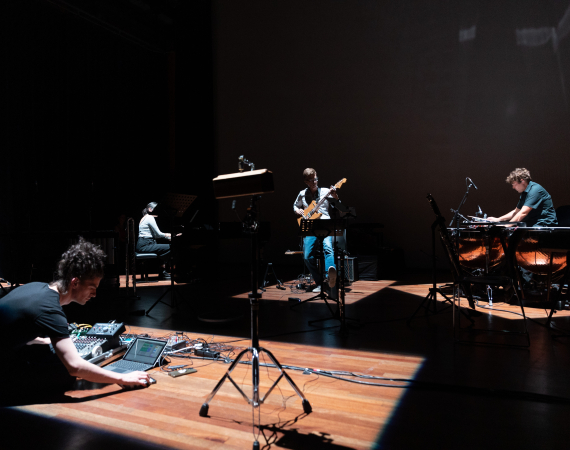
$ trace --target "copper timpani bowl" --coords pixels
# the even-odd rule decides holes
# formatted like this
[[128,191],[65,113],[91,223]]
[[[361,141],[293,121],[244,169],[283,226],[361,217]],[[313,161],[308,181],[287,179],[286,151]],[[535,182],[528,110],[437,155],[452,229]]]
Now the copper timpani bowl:
[[[487,269],[491,270],[500,264],[505,259],[505,254],[499,236],[489,236],[482,230],[456,230],[455,239],[457,239],[459,263],[464,267],[471,270],[480,269],[484,270]],[[487,245],[488,247],[488,267],[487,264]]]
[[[548,275],[550,268],[550,257],[551,253],[540,247],[539,240],[540,233],[550,232],[552,230],[531,229],[526,231],[517,247],[516,256],[516,260],[518,265],[537,275]],[[559,252],[552,252],[552,275],[555,276],[567,267],[566,251]]]

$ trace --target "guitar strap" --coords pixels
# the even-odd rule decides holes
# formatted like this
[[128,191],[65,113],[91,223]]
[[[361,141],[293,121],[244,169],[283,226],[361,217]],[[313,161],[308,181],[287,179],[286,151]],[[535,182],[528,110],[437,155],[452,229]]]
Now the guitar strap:
[[[320,186],[317,191],[316,196],[314,197],[309,188],[306,188],[305,200],[307,204],[308,207],[313,200],[314,200],[318,203],[320,198],[321,190]],[[311,196],[311,200],[309,201],[307,197],[308,197],[309,194]]]

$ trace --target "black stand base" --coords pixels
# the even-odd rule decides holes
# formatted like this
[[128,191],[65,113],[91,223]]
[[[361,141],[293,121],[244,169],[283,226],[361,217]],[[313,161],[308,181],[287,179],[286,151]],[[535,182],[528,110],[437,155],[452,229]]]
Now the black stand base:
[[[452,300],[443,293],[438,287],[429,288],[429,293],[420,304],[414,313],[410,317],[407,321],[408,326],[412,320],[421,309],[421,308],[425,308],[428,315],[429,313],[436,314],[445,310],[446,310],[452,306]],[[437,312],[437,294],[439,294],[445,298],[444,303],[449,303],[449,305]],[[427,305],[424,304],[427,302]]]
[[[168,306],[173,309],[178,307],[178,302],[176,296],[179,295],[177,291],[171,283],[171,286],[167,288],[167,289],[145,313],[148,316],[154,307],[159,303],[166,304],[164,305]],[[171,295],[171,299],[170,303],[168,303],[162,300],[169,292]]]
[[260,288],[262,292],[265,292],[268,284],[267,278],[269,271],[270,267],[273,275],[277,282],[277,289],[284,290],[286,289],[283,285],[281,281],[277,276],[274,267],[272,263],[268,263],[266,269],[263,282]]
[[[418,307],[414,313],[410,317],[407,321],[408,326],[422,307],[426,309],[426,316],[430,314],[437,314],[445,311],[453,306],[453,301],[448,297],[438,288],[430,288],[429,293]],[[438,311],[437,308],[437,294],[439,294],[445,298],[444,303],[449,303],[451,304]],[[460,308],[459,312],[467,319],[473,324],[474,322],[471,316],[468,312],[465,312],[463,308]],[[468,310],[474,315],[480,315],[481,313],[475,311]],[[428,303],[427,306],[423,306],[427,300]],[[433,306],[433,312],[430,308],[430,305]]]
[[[336,302],[336,300],[334,300],[328,296],[321,286],[321,292],[314,296],[296,303],[290,307],[292,309],[304,303],[311,302],[309,301],[323,300],[326,302],[327,300],[331,300]],[[328,302],[327,305],[328,307]]]
[[[330,307],[327,303],[331,312],[331,317],[318,319],[307,322],[309,326],[314,326],[313,324],[330,320],[338,320],[340,323],[340,328],[339,333],[344,336],[348,335],[348,327],[351,327],[351,325],[346,323],[347,319],[348,320],[359,322],[361,320],[341,315],[341,307],[340,302],[336,311],[332,311]],[[357,328],[356,326],[352,325],[353,328]]]
[[[271,352],[261,347],[249,347],[238,354],[238,355],[225,374],[220,380],[201,407],[199,414],[202,417],[207,417],[209,409],[209,404],[224,383],[227,378],[230,381],[242,396],[252,407],[257,408],[261,405],[283,377],[286,379],[296,393],[302,400],[303,411],[307,414],[313,411],[309,402],[295,383],[285,371]],[[251,363],[254,380],[253,387],[253,395],[250,399],[231,377],[231,373],[243,357],[248,351],[251,355]],[[279,376],[271,386],[263,397],[260,399],[259,384],[259,356],[262,352],[268,355],[271,360],[280,372]]]

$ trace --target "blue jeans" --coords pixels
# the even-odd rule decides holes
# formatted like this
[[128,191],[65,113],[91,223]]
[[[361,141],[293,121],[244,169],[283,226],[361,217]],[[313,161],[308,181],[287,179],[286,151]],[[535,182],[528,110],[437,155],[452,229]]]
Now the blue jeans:
[[[317,285],[321,285],[323,280],[317,266],[317,260],[314,255],[316,251],[315,246],[319,238],[312,236],[308,236],[304,238],[304,259],[314,280]],[[325,257],[325,263],[324,272],[328,271],[328,268],[332,266],[336,269],[334,257],[333,242],[332,235],[323,239],[323,249]]]

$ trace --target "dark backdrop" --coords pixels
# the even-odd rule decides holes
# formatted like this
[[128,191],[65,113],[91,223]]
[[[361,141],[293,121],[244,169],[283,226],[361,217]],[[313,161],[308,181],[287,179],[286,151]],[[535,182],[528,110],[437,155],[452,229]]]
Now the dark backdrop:
[[[305,167],[315,167],[323,187],[347,177],[340,194],[345,203],[356,207],[359,221],[385,223],[385,243],[405,250],[408,267],[429,266],[430,225],[434,217],[425,198],[431,192],[448,220],[465,192],[465,177],[471,177],[479,189],[472,189],[462,213],[474,214],[478,205],[490,215],[502,215],[516,207],[518,196],[503,180],[516,167],[528,167],[533,177],[551,193],[556,207],[570,202],[568,189],[569,165],[568,89],[570,85],[569,1],[412,1],[294,0],[270,2],[221,0],[214,2],[218,172],[235,172],[239,154],[255,162],[257,167],[274,171],[276,192],[263,199],[265,219],[272,221],[273,233],[268,255],[273,261],[284,260],[283,251],[297,246],[296,227],[291,206],[298,191],[303,188],[302,172]],[[220,202],[220,217],[232,219],[229,202]]]
[[[200,219],[211,222],[216,218],[210,180],[214,177],[211,32],[211,4],[207,1],[183,2],[154,2],[149,9],[141,8],[145,2],[131,2],[22,0],[17,2],[2,2],[2,106],[3,110],[2,133],[0,233],[0,266],[9,266],[12,257],[21,253],[21,244],[29,240],[29,234],[46,233],[30,250],[38,255],[45,251],[42,239],[49,240],[53,231],[113,230],[120,213],[139,219],[143,208],[149,201],[159,201],[167,191],[199,195]],[[168,231],[167,222],[160,223]]]
[[[384,222],[387,245],[403,248],[408,267],[429,266],[431,212],[424,196],[432,192],[448,219],[464,193],[466,175],[472,178],[480,189],[472,191],[463,212],[474,213],[478,204],[490,215],[502,214],[513,208],[518,197],[503,180],[512,168],[525,166],[552,195],[556,206],[568,204],[568,167],[569,1],[369,1],[247,1],[243,0],[130,2],[22,0],[2,3],[3,99],[0,232],[112,229],[120,211],[138,219],[142,206],[170,191],[198,195],[199,220],[213,225],[217,220],[236,220],[229,201],[214,202],[210,180],[218,174],[236,171],[239,154],[274,172],[276,191],[262,200],[262,219],[272,222],[272,238],[266,248],[266,259],[285,262],[284,251],[298,246],[292,203],[302,185],[303,168],[316,167],[323,186],[348,178],[340,193],[346,203],[356,207],[359,222]],[[221,259],[247,260],[246,242],[226,241],[221,248]],[[87,17],[63,5],[82,5]],[[243,215],[247,200],[240,199],[237,210]]]

